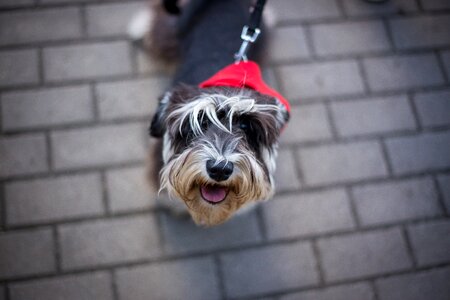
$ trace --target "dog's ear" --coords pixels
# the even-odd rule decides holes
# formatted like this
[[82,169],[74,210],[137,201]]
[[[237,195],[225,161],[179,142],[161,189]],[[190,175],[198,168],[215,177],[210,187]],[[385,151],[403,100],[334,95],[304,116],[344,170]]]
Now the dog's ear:
[[166,92],[160,99],[158,107],[153,117],[149,130],[150,135],[154,137],[159,138],[163,137],[164,134],[166,130],[166,125],[165,123],[167,111],[167,107],[171,96],[171,92]]

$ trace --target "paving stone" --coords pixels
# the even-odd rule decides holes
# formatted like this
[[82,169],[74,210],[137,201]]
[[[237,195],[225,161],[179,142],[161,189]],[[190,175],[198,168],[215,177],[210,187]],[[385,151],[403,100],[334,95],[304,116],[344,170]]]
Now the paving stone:
[[0,6],[1,8],[6,7],[6,8],[13,7],[18,7],[27,6],[33,4],[35,0],[0,0]]
[[140,49],[133,48],[135,55],[137,63],[137,69],[138,73],[143,74],[156,74],[159,76],[163,75],[172,78],[176,70],[177,64],[175,61],[166,61],[154,56],[150,55],[144,51]]
[[62,266],[64,270],[95,266],[100,265],[119,263],[137,261],[135,260],[152,258],[160,254],[160,250],[155,219],[151,216],[134,217],[120,218],[87,222],[79,224],[73,224],[63,225],[59,228],[59,232],[61,248]]
[[281,78],[282,88],[287,98],[292,99],[315,97],[323,97],[341,95],[358,94],[364,91],[363,83],[356,62],[352,61],[334,61],[330,62],[314,63],[310,64],[285,66],[279,67],[279,71]]
[[200,257],[168,262],[157,263],[146,266],[131,267],[119,270],[116,273],[118,292],[120,300],[145,300],[186,299],[207,300],[220,299],[219,285],[213,260],[209,258]]
[[134,168],[117,169],[108,171],[106,174],[106,178],[108,194],[109,204],[110,209],[114,212],[119,212],[131,210],[148,209],[155,206],[155,200],[157,193],[157,188],[150,185],[147,178],[147,170],[143,167],[132,167]]
[[416,48],[445,46],[450,44],[450,15],[443,15],[441,16],[424,16],[409,18],[396,19],[390,21],[390,26],[395,45],[398,49],[409,49]]
[[444,263],[450,261],[450,238],[449,240],[450,232],[450,220],[443,220],[430,223],[423,223],[409,226],[408,231],[409,237],[414,251],[413,252],[418,262],[418,266],[423,266]]
[[421,0],[422,7],[427,10],[434,10],[449,9],[450,7],[450,2],[449,2],[446,0]]
[[442,62],[443,60],[445,70],[448,78],[450,78],[450,51],[446,51],[442,52]]
[[97,78],[103,76],[110,76],[131,74],[131,59],[129,53],[129,43],[118,41],[120,42],[109,42],[64,46],[53,47],[45,48],[43,53],[44,55],[44,65],[45,69],[44,76],[47,81],[82,80]]
[[420,135],[402,137],[387,139],[386,143],[387,147],[387,151],[395,174],[401,174],[424,171],[430,169],[440,169],[450,167],[450,157],[448,154],[448,149],[450,149],[450,132],[440,132],[438,133],[428,133]]
[[38,83],[39,77],[38,55],[36,50],[30,50],[0,51],[0,87],[5,87]]
[[417,94],[414,99],[417,110],[420,120],[421,124],[426,127],[435,126],[446,125],[450,125],[450,90],[443,91],[431,92]]
[[310,55],[307,45],[307,41],[303,27],[299,26],[292,26],[288,27],[283,27],[275,28],[269,33],[268,46],[268,51],[271,61],[277,62],[305,58]]
[[378,178],[387,175],[387,169],[382,154],[380,145],[376,142],[368,141],[370,142],[357,142],[346,144],[327,145],[300,149],[298,153],[300,159],[303,172],[304,180],[307,185],[317,185],[333,183],[339,183],[374,178]]
[[14,278],[23,276],[50,273],[55,270],[55,260],[53,246],[54,243],[51,231],[47,229],[39,229],[35,230],[19,231],[0,234],[0,278],[5,279],[10,278]]
[[372,289],[368,283],[362,282],[364,283],[356,283],[325,288],[323,289],[303,292],[291,294],[277,298],[280,300],[299,300],[297,299],[306,300],[363,300],[374,300],[375,298]]
[[332,102],[331,108],[339,136],[347,136],[393,132],[403,130],[414,130],[416,126],[413,113],[406,96],[393,96],[382,98],[375,98],[367,100],[363,100],[339,102]]
[[258,226],[257,214],[253,212],[247,212],[233,218],[225,223],[221,225],[209,228],[198,227],[189,218],[188,220],[166,215],[162,215],[161,220],[162,231],[164,236],[165,251],[170,254],[183,254],[197,252],[203,252],[226,248],[234,248],[240,246],[258,243],[262,241],[262,236]]
[[345,11],[347,15],[352,16],[359,16],[382,15],[401,14],[410,12],[414,12],[418,10],[418,7],[416,1],[408,0],[391,0],[384,3],[378,3],[374,4],[367,1],[355,0],[343,0],[343,6]]
[[275,185],[277,191],[288,190],[294,190],[300,188],[300,183],[298,179],[298,176],[296,168],[296,164],[294,156],[292,152],[287,150],[280,150],[278,154],[277,163],[277,167],[274,175]]
[[442,192],[446,208],[448,213],[450,213],[450,175],[442,175],[438,177],[438,180],[441,192]]
[[354,228],[354,222],[352,218],[349,200],[344,190],[340,189],[333,189],[324,191],[295,195],[279,196],[263,205],[263,211],[266,222],[267,234],[270,239],[285,238],[290,238],[299,236],[312,235]]
[[141,160],[145,157],[146,150],[144,144],[144,138],[146,134],[146,130],[144,124],[134,123],[129,123],[121,125],[114,125],[88,128],[67,130],[55,132],[51,134],[52,144],[52,149],[54,165],[56,169],[65,169],[123,163],[132,161]]
[[102,198],[102,193],[100,177],[95,174],[89,174],[85,175],[73,175],[54,178],[39,179],[27,181],[14,182],[5,185],[5,198],[7,219],[7,223],[11,225],[25,224],[64,220],[85,216],[97,215],[103,213]]
[[339,8],[335,0],[277,0],[276,5],[272,2],[268,2],[268,8],[274,15],[275,20],[277,23],[282,22],[287,22],[291,21],[293,22],[313,20],[325,18],[335,18],[340,16]]
[[371,184],[353,188],[353,194],[355,201],[357,212],[363,225],[375,225],[429,217],[441,215],[442,212],[437,199],[437,194],[432,181],[428,178],[419,178],[417,179],[410,179],[396,182],[392,182],[377,184]]
[[312,105],[305,105],[292,107],[290,114],[291,114],[291,118],[281,137],[281,141],[284,143],[304,142],[331,139],[332,135],[326,109],[323,104],[316,104]]
[[138,80],[114,82],[98,84],[96,87],[96,92],[99,105],[99,111],[101,119],[113,119],[129,117],[148,117],[155,111],[158,104],[158,99],[163,93],[168,82],[161,78],[152,78],[150,79],[142,79]]
[[387,57],[373,58],[366,58],[363,62],[367,75],[370,87],[374,91],[384,91],[436,86],[444,83],[444,79],[435,56],[431,54],[415,54],[413,55],[403,55]]
[[6,12],[0,14],[0,45],[22,44],[24,43],[50,41],[78,38],[82,36],[81,21],[81,16],[79,8],[53,8],[49,9]]
[[316,285],[318,282],[318,276],[315,265],[315,261],[311,244],[307,243],[293,243],[293,244],[269,246],[264,248],[245,250],[220,256],[224,278],[224,286],[227,297],[242,297],[280,291],[289,289]]
[[130,3],[96,4],[87,7],[87,31],[89,36],[96,37],[123,35],[127,35],[127,27],[135,14],[140,11],[148,8],[145,2],[132,2]]
[[378,280],[376,282],[379,298],[381,300],[404,300],[402,299],[415,300],[430,299],[430,297],[434,300],[447,300],[450,296],[450,286],[448,283],[448,278],[450,278],[450,268],[445,268],[421,272],[413,274],[408,274],[396,276]]
[[46,171],[48,170],[47,157],[47,149],[44,136],[40,134],[26,134],[0,138],[0,157],[2,158],[0,161],[0,177],[13,176],[29,174],[33,174]]
[[322,259],[322,267],[324,270],[326,282],[330,282],[372,276],[397,271],[405,270],[413,266],[407,254],[406,246],[400,230],[395,228],[379,231],[375,231],[321,239],[318,244]]
[[389,41],[387,35],[386,29],[381,21],[362,21],[358,22],[336,23],[315,25],[311,27],[311,31],[316,52],[321,56],[328,55],[357,54],[358,53],[386,51],[390,49]]
[[37,90],[6,93],[2,95],[2,114],[3,128],[8,130],[28,128],[34,128],[42,126],[62,125],[93,120],[93,106],[89,88],[85,86],[77,86],[75,87],[49,88]]
[[81,274],[57,277],[58,278],[41,279],[19,283],[15,283],[10,285],[11,300],[20,300],[24,299],[43,300],[55,299],[74,300],[84,299],[87,300],[106,300],[113,299],[112,286],[110,275],[104,272],[96,272],[89,274]]

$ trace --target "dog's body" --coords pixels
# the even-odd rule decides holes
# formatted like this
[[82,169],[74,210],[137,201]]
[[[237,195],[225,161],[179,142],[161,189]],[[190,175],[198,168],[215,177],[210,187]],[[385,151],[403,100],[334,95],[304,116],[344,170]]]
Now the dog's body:
[[[163,165],[160,173],[161,189],[167,189],[170,195],[183,201],[194,221],[198,224],[209,226],[219,224],[227,220],[236,212],[260,200],[270,199],[274,192],[273,177],[279,134],[289,118],[288,105],[279,99],[278,94],[267,95],[254,90],[254,86],[261,86],[270,91],[259,78],[259,68],[253,63],[244,63],[226,68],[224,75],[208,80],[212,76],[228,65],[232,64],[234,54],[241,44],[239,37],[243,26],[248,22],[250,2],[238,0],[209,0],[178,19],[175,23],[182,27],[175,28],[178,36],[180,63],[171,88],[162,98],[151,125],[150,132],[152,136],[161,139]],[[168,32],[163,26],[171,22],[164,22],[160,16],[155,16],[156,23],[151,31],[150,43],[158,44],[155,38],[163,38],[160,32]],[[222,84],[224,76],[226,82],[232,82],[225,76],[236,71],[243,74],[238,79],[238,84]]]

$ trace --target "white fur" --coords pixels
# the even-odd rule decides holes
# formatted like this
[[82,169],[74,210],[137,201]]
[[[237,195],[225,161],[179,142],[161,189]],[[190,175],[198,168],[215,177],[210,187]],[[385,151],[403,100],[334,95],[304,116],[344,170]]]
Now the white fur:
[[145,35],[149,33],[152,22],[154,16],[152,11],[147,8],[143,10],[136,13],[133,17],[128,25],[127,30],[128,36],[133,40],[139,40],[143,39]]

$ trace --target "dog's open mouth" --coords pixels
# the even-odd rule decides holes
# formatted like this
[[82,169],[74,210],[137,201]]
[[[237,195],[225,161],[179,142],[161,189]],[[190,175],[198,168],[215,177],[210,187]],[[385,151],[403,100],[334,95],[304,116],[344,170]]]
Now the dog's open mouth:
[[222,186],[214,185],[202,185],[200,188],[200,192],[203,199],[211,204],[217,204],[223,201],[226,197],[228,193],[228,188]]

